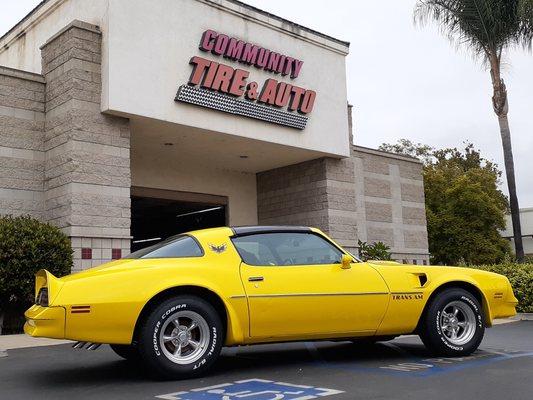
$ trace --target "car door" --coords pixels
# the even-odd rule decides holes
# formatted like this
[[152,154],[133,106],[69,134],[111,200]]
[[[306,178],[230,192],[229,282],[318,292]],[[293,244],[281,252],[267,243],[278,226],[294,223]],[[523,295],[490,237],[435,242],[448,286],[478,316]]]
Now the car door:
[[280,338],[304,338],[366,334],[375,332],[386,310],[388,303],[388,288],[381,276],[367,264],[354,262],[349,269],[341,268],[342,251],[319,234],[312,232],[284,232],[280,233],[261,233],[232,238],[234,243],[243,261],[241,265],[241,276],[248,301],[250,318],[250,336],[255,339]]

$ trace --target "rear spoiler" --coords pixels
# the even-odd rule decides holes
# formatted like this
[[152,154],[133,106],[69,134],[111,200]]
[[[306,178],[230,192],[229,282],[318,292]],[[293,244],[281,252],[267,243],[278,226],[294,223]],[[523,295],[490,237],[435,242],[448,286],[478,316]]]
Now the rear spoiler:
[[35,275],[35,300],[37,297],[41,288],[46,287],[48,290],[48,294],[49,304],[51,304],[59,292],[63,284],[60,280],[51,273],[44,269],[40,269]]

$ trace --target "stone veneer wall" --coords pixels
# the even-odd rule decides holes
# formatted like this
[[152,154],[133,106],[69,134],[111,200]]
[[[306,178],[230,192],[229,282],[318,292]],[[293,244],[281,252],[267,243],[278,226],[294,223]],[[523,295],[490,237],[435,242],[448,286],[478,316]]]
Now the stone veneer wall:
[[355,164],[357,215],[357,233],[360,240],[370,243],[381,241],[391,247],[393,258],[399,262],[425,264],[429,262],[422,168],[420,161],[411,158],[383,152],[354,145],[352,155]]
[[27,214],[59,226],[71,239],[74,251],[74,271],[85,269],[128,254],[130,250],[130,128],[128,119],[102,114],[100,110],[101,90],[101,33],[97,26],[78,21],[74,21],[51,38],[42,47],[42,76],[12,69],[0,67],[0,214]]
[[[130,137],[129,120],[100,113],[101,87],[101,34],[98,27],[79,21],[75,21],[42,45],[43,72],[46,82],[46,118],[44,148],[46,155],[44,191],[46,219],[63,229],[72,239],[75,261],[74,270],[84,269],[127,254],[130,248]],[[115,249],[113,258],[110,249]]]
[[43,192],[44,160],[43,141],[45,118],[44,111],[45,81],[42,76],[8,68],[0,67],[0,214],[10,214],[15,215],[30,214],[39,219],[43,219]]
[[428,264],[429,260],[422,174],[422,165],[418,160],[354,146],[351,158],[340,160],[329,158],[323,158],[263,172],[257,174],[258,208],[258,224],[315,226],[321,229],[345,247],[357,254],[357,239],[370,243],[381,241],[390,246],[394,259],[406,263]]
[[341,160],[330,158],[323,158],[262,172],[257,174],[258,214],[259,224],[268,225],[298,225],[319,227],[342,245],[352,249],[356,247],[356,219],[354,173],[353,161],[349,158]]

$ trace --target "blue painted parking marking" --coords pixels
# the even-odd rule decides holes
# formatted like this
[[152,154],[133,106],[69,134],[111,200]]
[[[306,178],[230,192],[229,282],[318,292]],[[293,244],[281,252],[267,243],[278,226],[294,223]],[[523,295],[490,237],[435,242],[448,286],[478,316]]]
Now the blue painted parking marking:
[[319,349],[312,343],[306,343],[306,347],[313,358],[316,365],[321,368],[336,369],[344,371],[354,371],[416,377],[428,377],[437,374],[442,374],[480,366],[516,358],[529,357],[533,357],[533,352],[527,351],[508,350],[498,349],[490,349],[478,350],[472,355],[461,357],[424,358],[415,356],[393,343],[383,343],[383,345],[395,350],[398,354],[402,356],[402,361],[397,361],[383,362],[383,360],[367,360],[363,363],[359,363],[356,359],[352,362],[340,361],[329,361],[321,356]]
[[227,383],[184,391],[155,396],[156,398],[168,400],[236,400],[240,399],[247,400],[307,400],[343,393],[343,391],[332,389],[322,388],[258,379],[248,379],[231,383]]
[[533,356],[531,352],[518,352],[501,353],[497,352],[487,352],[466,357],[448,358],[431,358],[418,360],[386,365],[379,367],[383,372],[400,375],[407,375],[425,377],[431,376],[437,374],[447,373],[480,366],[514,358],[529,357]]

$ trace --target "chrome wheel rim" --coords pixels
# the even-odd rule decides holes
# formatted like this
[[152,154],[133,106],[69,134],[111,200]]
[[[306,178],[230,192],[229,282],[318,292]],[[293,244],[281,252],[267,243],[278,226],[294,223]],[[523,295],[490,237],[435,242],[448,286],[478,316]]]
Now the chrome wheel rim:
[[208,324],[202,316],[195,312],[191,311],[178,311],[167,318],[162,327],[159,335],[160,347],[167,358],[171,361],[177,364],[189,364],[194,362],[201,358],[207,349],[210,339],[210,333]]
[[443,308],[439,321],[441,330],[446,339],[452,344],[459,346],[468,343],[474,335],[476,330],[476,318],[472,309],[464,303],[460,301],[452,301]]

